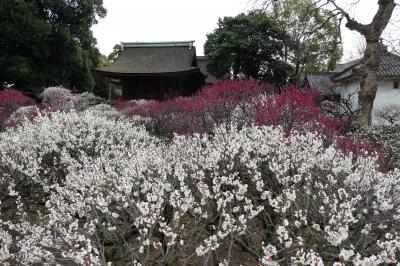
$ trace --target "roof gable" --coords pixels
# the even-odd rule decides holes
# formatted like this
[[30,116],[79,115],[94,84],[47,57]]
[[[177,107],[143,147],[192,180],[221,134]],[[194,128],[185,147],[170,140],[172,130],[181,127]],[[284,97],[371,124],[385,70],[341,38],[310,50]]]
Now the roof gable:
[[127,43],[123,43],[124,49],[113,64],[107,67],[99,68],[98,71],[104,74],[113,74],[131,75],[151,74],[175,73],[199,70],[196,64],[196,51],[192,41],[185,41],[181,42],[161,42],[151,43],[145,42]]

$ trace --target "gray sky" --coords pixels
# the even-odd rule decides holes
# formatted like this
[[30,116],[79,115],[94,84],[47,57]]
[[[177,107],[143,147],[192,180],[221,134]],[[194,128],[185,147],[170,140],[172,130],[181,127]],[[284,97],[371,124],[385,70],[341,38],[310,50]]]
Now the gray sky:
[[[93,27],[94,36],[97,38],[99,48],[102,53],[107,55],[111,52],[114,45],[121,42],[148,41],[165,41],[196,40],[195,44],[198,55],[203,55],[203,46],[206,40],[206,34],[212,32],[217,26],[218,17],[230,16],[234,16],[242,12],[246,12],[251,6],[248,0],[104,0],[104,5],[108,12],[106,18],[100,20],[98,24]],[[350,14],[361,22],[366,23],[370,22],[377,9],[377,4],[378,0],[360,0],[356,6],[349,4],[355,1],[343,0],[339,0],[339,2]],[[345,54],[344,59],[352,58],[355,51],[360,43],[358,34],[343,28],[343,36]],[[386,31],[392,33],[398,30],[398,22],[393,20],[392,24]],[[396,16],[399,10],[397,7]]]

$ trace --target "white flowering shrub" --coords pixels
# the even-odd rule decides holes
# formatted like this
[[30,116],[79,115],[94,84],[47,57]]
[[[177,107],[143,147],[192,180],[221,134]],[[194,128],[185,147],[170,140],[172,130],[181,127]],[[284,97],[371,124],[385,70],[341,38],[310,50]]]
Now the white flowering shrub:
[[100,97],[91,92],[86,92],[79,94],[79,96],[80,99],[76,107],[77,110],[84,110],[91,107],[101,104],[103,101],[104,100]]
[[34,105],[30,105],[32,106],[24,106],[20,107],[12,113],[11,114],[6,121],[5,124],[9,126],[17,126],[22,123],[26,120],[32,120],[39,113],[43,111],[38,107]]
[[122,115],[118,110],[111,106],[107,104],[96,104],[98,105],[91,106],[86,109],[85,112],[93,114],[97,114],[99,116],[108,117],[112,119],[113,118],[117,118],[121,116]]
[[59,110],[67,112],[75,108],[79,105],[82,100],[82,98],[78,95],[73,94],[71,91],[61,86],[57,86],[55,87],[49,87],[44,90],[42,94],[42,103],[49,106],[55,110]]
[[376,118],[376,124],[381,125],[400,125],[400,107],[396,104],[387,104],[378,109],[374,112],[374,114]]
[[393,168],[400,168],[400,125],[393,125],[385,126],[382,125],[373,127],[368,137],[371,138],[382,147],[380,152],[383,153],[388,160],[388,165]]
[[233,125],[223,125],[209,134],[174,137],[170,143],[151,136],[144,128],[125,118],[112,119],[90,111],[79,113],[55,113],[50,116],[38,116],[30,123],[26,121],[20,127],[0,132],[0,263],[12,265],[53,264],[104,265],[161,265],[242,264],[245,258],[251,266],[260,263],[267,265],[374,265],[396,263],[400,258],[400,205],[400,186],[399,169],[383,174],[377,170],[376,158],[347,156],[334,146],[324,147],[323,142],[317,135],[304,132],[287,135],[281,128],[268,126],[238,129]]

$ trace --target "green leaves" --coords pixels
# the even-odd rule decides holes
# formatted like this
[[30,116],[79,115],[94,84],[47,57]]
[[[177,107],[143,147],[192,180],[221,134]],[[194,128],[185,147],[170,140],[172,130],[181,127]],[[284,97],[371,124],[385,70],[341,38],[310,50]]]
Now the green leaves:
[[288,59],[295,67],[293,71],[290,75],[292,82],[298,82],[304,78],[306,74],[322,72],[326,72],[334,69],[336,63],[340,58],[342,54],[342,50],[340,46],[340,31],[339,24],[336,17],[330,12],[322,8],[315,8],[313,0],[287,0],[279,1],[267,0],[266,3],[270,8],[266,10],[266,13],[274,17],[277,22],[291,35],[290,42],[286,44],[290,49],[291,53]]
[[219,20],[218,27],[213,33],[207,35],[208,39],[205,45],[205,53],[209,58],[209,71],[219,77],[223,76],[227,73],[232,73],[236,77],[241,77],[261,79],[277,83],[284,83],[286,79],[285,75],[277,74],[282,66],[289,68],[285,63],[283,59],[284,51],[283,40],[289,37],[287,33],[273,20],[261,11],[256,10],[246,14],[240,14],[235,17],[226,17]]
[[266,0],[267,10],[254,10],[248,14],[241,14],[235,17],[226,17],[219,20],[218,27],[214,32],[208,35],[208,39],[205,45],[205,52],[210,58],[209,71],[220,77],[227,73],[232,73],[235,77],[242,76],[255,78],[279,84],[288,82],[299,83],[304,79],[305,75],[311,73],[326,72],[332,70],[342,54],[340,43],[340,31],[337,19],[328,10],[312,8],[312,0],[288,0],[280,1]]
[[92,70],[99,62],[100,53],[95,46],[96,42],[91,31],[91,26],[97,22],[97,18],[105,16],[106,11],[102,5],[102,0],[1,0],[0,5],[0,63],[0,82],[8,81],[16,84],[18,88],[30,92],[38,92],[44,87],[52,85],[62,85],[80,91],[92,90],[94,86],[94,79],[92,75]]

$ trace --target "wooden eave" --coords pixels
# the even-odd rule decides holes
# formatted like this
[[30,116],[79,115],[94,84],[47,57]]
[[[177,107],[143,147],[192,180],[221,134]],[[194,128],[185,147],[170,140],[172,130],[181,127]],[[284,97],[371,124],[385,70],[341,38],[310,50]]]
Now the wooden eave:
[[149,73],[135,73],[117,72],[105,71],[98,69],[96,69],[97,72],[105,76],[114,78],[118,78],[139,77],[159,77],[176,76],[187,75],[196,74],[200,74],[204,76],[203,72],[202,74],[199,68],[192,68],[194,69],[189,69],[184,71],[170,72]]

